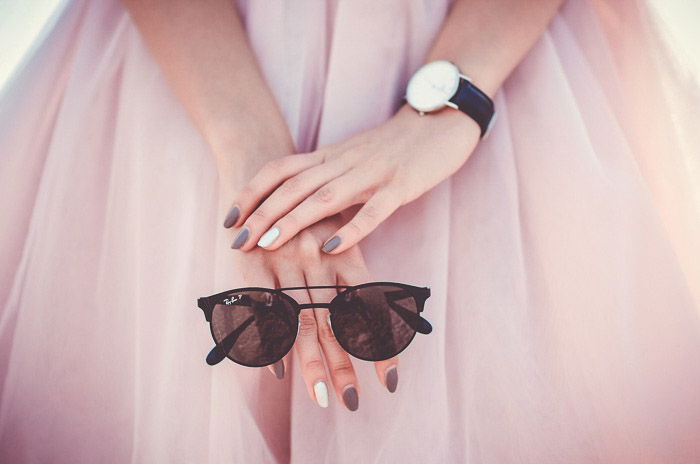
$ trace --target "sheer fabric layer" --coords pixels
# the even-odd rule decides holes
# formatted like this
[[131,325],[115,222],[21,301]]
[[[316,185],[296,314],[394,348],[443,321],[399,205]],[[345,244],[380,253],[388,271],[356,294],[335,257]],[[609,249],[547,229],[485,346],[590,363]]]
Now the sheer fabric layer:
[[[498,94],[499,122],[457,174],[397,212],[360,245],[375,279],[431,286],[425,314],[435,328],[429,336],[418,335],[400,357],[398,390],[392,394],[377,382],[373,364],[354,361],[361,385],[359,410],[351,413],[332,397],[328,410],[311,403],[296,364],[280,382],[266,370],[221,364],[212,369],[203,362],[212,340],[195,298],[238,286],[241,273],[230,265],[229,237],[217,215],[217,172],[210,152],[175,98],[119,1],[69,1],[0,97],[0,462],[183,462],[382,462],[561,463],[694,462],[700,459],[700,320],[700,169],[692,109],[699,103],[697,90],[679,77],[643,2],[569,1]],[[449,1],[322,2],[290,0],[274,4],[241,0],[236,3],[264,73],[282,109],[299,151],[309,151],[381,123],[397,109],[407,78],[420,66],[449,9]]]

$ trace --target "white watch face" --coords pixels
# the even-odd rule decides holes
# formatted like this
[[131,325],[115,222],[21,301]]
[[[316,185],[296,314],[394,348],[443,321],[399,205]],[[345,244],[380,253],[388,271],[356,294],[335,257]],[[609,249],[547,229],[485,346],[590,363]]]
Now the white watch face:
[[406,100],[412,107],[419,111],[431,111],[443,107],[448,100],[453,96],[457,90],[460,78],[458,68],[449,61],[441,60],[428,63],[422,67],[411,77],[406,90]]

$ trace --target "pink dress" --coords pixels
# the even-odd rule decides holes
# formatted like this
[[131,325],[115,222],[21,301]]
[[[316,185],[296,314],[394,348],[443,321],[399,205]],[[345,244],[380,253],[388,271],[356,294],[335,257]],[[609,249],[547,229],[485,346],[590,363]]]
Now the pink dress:
[[[218,179],[212,155],[172,92],[119,1],[72,0],[55,17],[0,97],[0,463],[696,463],[700,461],[700,144],[697,113],[700,93],[676,69],[644,4],[634,0],[569,0],[496,96],[499,119],[493,131],[457,173],[414,202],[401,208],[361,244],[374,280],[391,280],[432,287],[425,314],[435,327],[432,335],[418,336],[400,358],[398,390],[391,394],[377,381],[372,363],[353,360],[363,389],[358,412],[349,412],[333,397],[325,410],[310,402],[297,365],[281,382],[265,369],[246,368],[227,361],[212,368],[203,361],[213,341],[195,298],[239,286],[239,272],[230,265],[230,235],[218,214]],[[255,1],[237,1],[255,51],[300,151],[307,151],[381,123],[396,110],[409,75],[420,66],[448,11],[449,0]]]

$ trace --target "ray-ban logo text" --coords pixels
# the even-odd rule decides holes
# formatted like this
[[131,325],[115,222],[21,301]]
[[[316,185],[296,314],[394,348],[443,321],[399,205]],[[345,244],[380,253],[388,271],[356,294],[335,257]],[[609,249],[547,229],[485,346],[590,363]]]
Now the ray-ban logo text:
[[230,298],[226,298],[223,300],[224,304],[229,305],[233,304],[236,302],[241,300],[243,295],[236,295]]

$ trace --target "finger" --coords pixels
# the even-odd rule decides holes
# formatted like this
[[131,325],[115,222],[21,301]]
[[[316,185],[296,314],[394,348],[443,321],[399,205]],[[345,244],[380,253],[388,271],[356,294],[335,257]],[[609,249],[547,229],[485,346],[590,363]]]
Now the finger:
[[230,209],[224,221],[224,227],[229,228],[242,224],[252,211],[273,191],[283,182],[287,179],[323,161],[323,154],[317,150],[316,152],[287,155],[272,160],[266,163],[258,172],[241,190],[233,201]]
[[339,254],[357,243],[374,229],[397,209],[401,204],[400,195],[392,188],[386,187],[377,191],[358,211],[353,217],[323,244],[322,251],[333,254]]
[[[317,335],[317,324],[313,308],[301,309],[299,316],[299,328],[297,338],[294,345],[303,377],[309,397],[319,405],[324,408],[328,406],[328,382],[322,354]],[[300,271],[289,270],[279,273],[280,287],[294,287],[306,285],[304,278]],[[289,294],[300,304],[307,304],[311,301],[307,290],[294,290]]]
[[380,383],[386,387],[389,392],[395,392],[398,380],[398,355],[389,359],[375,362],[375,370],[379,379]]
[[273,223],[286,214],[320,187],[342,174],[342,167],[336,161],[315,166],[286,180],[266,199],[253,211],[243,225],[248,231],[249,237],[246,243],[238,249],[248,251],[257,245],[265,247],[276,241],[279,230],[270,227]]
[[[329,311],[325,308],[314,308],[318,327],[318,336],[337,398],[351,411],[357,410],[359,405],[359,395],[360,391],[357,377],[348,353],[339,345],[329,323]],[[335,277],[328,271],[319,273],[319,267],[307,270],[307,281],[309,285],[335,285]],[[310,289],[311,300],[315,303],[328,303],[338,294],[336,289]]]
[[[275,280],[273,272],[267,268],[259,261],[255,261],[249,265],[244,267],[245,271],[241,273],[243,283],[243,287],[252,285],[269,288],[275,288]],[[284,364],[282,359],[276,363],[264,367],[279,379],[284,378]]]
[[[354,249],[338,257],[339,259],[335,264],[338,277],[338,284],[354,286],[371,281],[371,277],[361,253],[358,249]],[[397,371],[398,363],[398,355],[389,359],[375,362],[375,370],[380,383],[386,387],[391,392],[395,391],[398,379]]]
[[366,201],[374,181],[367,176],[363,177],[345,174],[337,177],[319,188],[305,199],[293,209],[276,221],[268,231],[276,230],[277,239],[270,243],[266,242],[259,245],[269,250],[277,249],[296,235],[300,231],[326,217],[332,216],[354,204]]
[[266,366],[271,373],[278,379],[283,379],[285,374],[286,367],[285,364],[285,360],[286,356],[280,360],[273,364]]
[[[270,365],[266,366],[271,373],[278,379],[283,379],[289,363],[288,359],[289,353],[287,353],[283,358],[276,362]],[[277,285],[273,288],[279,288],[281,287],[278,283],[279,281],[277,280]],[[270,287],[268,288],[272,288],[274,287]]]

